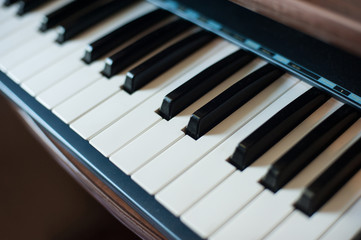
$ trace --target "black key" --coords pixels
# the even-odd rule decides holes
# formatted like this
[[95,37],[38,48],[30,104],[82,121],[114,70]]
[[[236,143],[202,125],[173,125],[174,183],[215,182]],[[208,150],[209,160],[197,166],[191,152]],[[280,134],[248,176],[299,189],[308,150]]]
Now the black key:
[[19,1],[20,0],[6,0],[3,2],[3,6],[7,6],[6,7],[11,5]]
[[132,93],[145,85],[155,78],[175,65],[196,51],[207,43],[214,39],[216,36],[215,34],[202,30],[191,35],[181,40],[162,51],[147,60],[131,70],[127,73],[125,82],[123,86],[124,90],[131,94]]
[[360,139],[354,144],[327,169],[315,180],[306,188],[300,198],[295,202],[295,207],[303,212],[310,217],[314,213],[328,201],[342,186],[346,184],[348,180],[352,178],[361,168],[361,139]]
[[285,107],[267,121],[260,127],[238,144],[235,151],[230,160],[230,162],[239,169],[243,170],[252,163],[286,135],[326,101],[329,97],[314,88],[312,88],[306,92]]
[[123,70],[127,67],[139,60],[146,55],[159,47],[169,41],[173,38],[189,29],[194,26],[193,24],[184,20],[180,19],[168,24],[148,34],[142,38],[131,44],[125,48],[119,51],[107,59],[104,69],[102,72],[103,75],[109,78]]
[[96,1],[94,0],[75,0],[71,2],[52,12],[46,15],[42,18],[41,24],[39,30],[43,32],[59,24],[63,21],[68,18],[89,6],[89,4],[91,4]]
[[261,179],[261,183],[267,188],[274,192],[276,192],[287,183],[303,169],[346,130],[350,126],[358,119],[359,115],[355,110],[348,106],[343,106],[336,111],[304,137],[271,166],[266,175]]
[[116,47],[124,43],[136,35],[150,27],[158,23],[162,20],[170,16],[170,13],[160,9],[158,9],[149,13],[130,22],[120,27],[108,34],[88,45],[87,49],[83,58],[83,62],[90,63],[106,54]]
[[213,99],[194,113],[192,115],[185,132],[190,136],[195,139],[199,138],[236,110],[277,79],[285,72],[269,64],[250,74]]
[[86,11],[81,14],[76,15],[76,17],[72,17],[62,22],[59,26],[58,34],[56,42],[63,43],[68,40],[86,30],[90,27],[111,16],[120,10],[135,2],[134,0],[121,0],[123,1],[115,0],[103,0],[101,1],[97,1],[89,6]]
[[45,3],[51,1],[49,0],[20,0],[18,6],[19,4],[18,12],[17,10],[17,15],[21,16],[28,12],[29,12],[35,9]]
[[159,114],[165,119],[169,120],[205,94],[245,65],[255,58],[255,56],[242,50],[239,50],[235,52],[209,67],[174,90],[165,96],[160,109]]

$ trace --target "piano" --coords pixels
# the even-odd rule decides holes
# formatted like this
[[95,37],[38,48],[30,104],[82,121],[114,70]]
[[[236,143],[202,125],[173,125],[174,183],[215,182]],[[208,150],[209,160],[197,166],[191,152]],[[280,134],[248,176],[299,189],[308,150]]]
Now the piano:
[[[304,16],[315,16],[318,22],[298,16],[311,26],[290,20],[283,3],[288,2],[294,11],[308,9],[307,1],[270,1],[268,6],[262,1],[151,0],[147,1],[83,0],[3,0],[0,14],[0,91],[13,103],[32,127],[60,156],[69,171],[73,171],[90,190],[117,218],[143,238],[152,239],[361,239],[361,123],[360,114],[361,102],[359,29],[357,14],[346,19],[330,14],[319,4]],[[327,28],[313,31],[324,24],[323,19],[335,21],[335,32]]]

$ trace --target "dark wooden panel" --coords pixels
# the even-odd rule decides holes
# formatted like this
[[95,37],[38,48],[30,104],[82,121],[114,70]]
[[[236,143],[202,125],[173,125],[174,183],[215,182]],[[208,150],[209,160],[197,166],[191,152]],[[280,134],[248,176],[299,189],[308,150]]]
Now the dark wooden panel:
[[[54,227],[49,229],[40,228],[31,228],[31,224],[27,223],[33,231],[28,236],[38,239],[47,239],[50,233],[51,238],[55,235],[57,239],[80,238],[87,237],[84,230],[93,236],[86,239],[114,239],[118,238],[127,239],[139,239],[134,235],[123,228],[122,224],[142,239],[166,239],[158,231],[100,180],[65,149],[45,130],[39,126],[27,115],[12,103],[6,100],[0,94],[0,105],[8,117],[1,121],[2,125],[1,130],[5,129],[12,131],[13,136],[7,140],[16,141],[16,137],[20,137],[21,141],[16,144],[9,142],[6,146],[15,146],[8,151],[3,151],[1,156],[10,151],[24,154],[20,156],[28,156],[21,162],[31,163],[34,159],[38,160],[39,155],[32,146],[41,143],[52,156],[47,158],[46,161],[55,161],[71,176],[94,198],[114,216],[121,224],[112,224],[99,214],[101,207],[91,209],[87,209],[84,203],[78,202],[71,204],[66,204],[64,200],[69,191],[65,192],[65,187],[62,179],[57,179],[57,175],[54,175],[54,171],[48,171],[47,165],[57,165],[52,163],[42,165],[43,169],[34,173],[37,177],[41,172],[48,175],[42,179],[38,177],[37,179],[45,183],[49,192],[44,191],[39,197],[47,194],[51,198],[59,198],[57,201],[51,202],[47,204],[55,210],[51,211],[58,214],[54,219],[50,219],[48,225]],[[30,143],[25,151],[17,151],[16,147],[25,147],[23,141],[29,141],[29,137],[24,139],[24,135],[30,135],[29,132],[37,139],[39,143]],[[23,171],[18,174],[33,171],[33,168],[25,167],[21,164],[17,167]],[[38,220],[33,216],[28,216],[36,222],[33,223],[41,226],[44,216]],[[14,120],[14,114],[10,112],[9,105],[18,114],[18,118]],[[76,225],[73,222],[80,219],[87,222]],[[15,163],[13,165],[20,163],[17,158],[13,159],[5,158]],[[37,183],[32,179],[27,182],[29,186]],[[23,122],[27,130],[21,125],[14,131],[15,125],[19,125]],[[73,207],[67,216],[66,214],[66,207]],[[66,217],[74,217],[61,222],[62,215]],[[95,220],[99,220],[96,226],[90,226]],[[17,178],[21,181],[23,181],[21,177],[14,175],[11,178]],[[14,126],[8,129],[10,121]],[[4,187],[0,185],[0,189],[4,192]],[[36,192],[31,190],[33,194],[36,198]],[[40,182],[38,186],[34,186],[35,189],[40,187]],[[7,177],[1,174],[3,180]],[[61,171],[58,175],[65,174]],[[22,205],[29,201],[28,198]],[[7,185],[7,189],[13,185]],[[0,218],[0,222],[6,219]],[[23,131],[21,134],[16,130]],[[24,134],[24,129],[28,131]],[[4,133],[2,137],[7,137]],[[24,233],[19,232],[20,236]],[[65,195],[62,199],[59,197]],[[77,203],[78,207],[74,209]],[[40,215],[42,213],[37,210]],[[106,231],[102,230],[106,227]],[[64,206],[58,203],[61,202]],[[2,181],[9,183],[9,181]]]
[[341,1],[337,0],[305,0],[301,1],[293,0],[243,0],[230,0],[236,3],[251,10],[259,13],[272,19],[301,31],[333,45],[342,48],[355,55],[361,56],[361,2],[357,0],[345,0]]

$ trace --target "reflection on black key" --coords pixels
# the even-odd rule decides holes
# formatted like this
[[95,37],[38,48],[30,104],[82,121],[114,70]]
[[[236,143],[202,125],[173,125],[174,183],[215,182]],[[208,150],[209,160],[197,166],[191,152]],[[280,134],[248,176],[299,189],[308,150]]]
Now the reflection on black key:
[[276,114],[255,131],[238,144],[235,151],[230,160],[232,164],[241,170],[243,170],[253,162],[286,135],[326,101],[328,97],[315,88],[312,88],[306,92],[285,107]]
[[123,86],[124,90],[131,94],[132,93],[151,81],[153,79],[187,57],[189,56],[207,43],[214,39],[217,36],[212,33],[202,30],[191,35],[181,40],[162,51],[131,70],[127,73],[125,82]]
[[19,2],[19,8],[17,12],[18,15],[21,16],[28,12],[33,10],[45,3],[51,1],[49,0],[22,0],[20,1]]
[[340,157],[327,169],[315,180],[305,189],[299,200],[295,203],[295,207],[303,212],[310,217],[314,213],[328,201],[342,186],[346,184],[348,180],[352,178],[361,168],[361,139],[360,139],[354,144]]
[[102,72],[103,75],[109,78],[123,70],[127,67],[139,60],[146,55],[159,47],[172,39],[178,35],[184,32],[194,26],[189,22],[179,19],[168,24],[156,30],[140,39],[123,49],[113,55],[107,59],[104,69]]
[[4,6],[9,6],[13,4],[14,3],[18,2],[20,0],[5,0],[3,3]]
[[56,40],[58,43],[62,43],[66,41],[101,21],[111,16],[123,8],[135,2],[134,0],[121,0],[123,1],[115,0],[101,0],[103,1],[98,1],[90,5],[87,9],[83,14],[76,15],[76,17],[72,17],[66,20],[59,25],[58,30],[58,35]]
[[49,29],[61,23],[61,22],[69,17],[74,14],[77,13],[83,9],[85,9],[90,4],[96,0],[90,0],[92,1],[86,0],[75,0],[52,12],[44,16],[41,22],[41,24],[39,30],[44,32]]
[[232,86],[195,112],[192,115],[186,129],[186,133],[196,140],[203,135],[236,110],[281,76],[285,72],[269,64],[250,74]]
[[239,50],[235,52],[209,67],[174,90],[165,96],[159,112],[161,116],[168,120],[169,120],[205,94],[217,85],[226,79],[238,70],[255,58],[255,56],[242,50]]
[[120,27],[108,34],[88,45],[83,58],[83,62],[90,63],[104,55],[109,52],[116,47],[124,43],[136,35],[150,27],[158,23],[162,20],[170,16],[170,13],[160,9],[158,9],[149,13],[130,22]]
[[288,182],[310,163],[315,158],[345,131],[350,126],[358,119],[359,115],[355,110],[348,106],[343,106],[332,114],[309,133],[272,165],[266,175],[261,179],[261,183],[267,188],[274,192],[278,191],[283,186]]

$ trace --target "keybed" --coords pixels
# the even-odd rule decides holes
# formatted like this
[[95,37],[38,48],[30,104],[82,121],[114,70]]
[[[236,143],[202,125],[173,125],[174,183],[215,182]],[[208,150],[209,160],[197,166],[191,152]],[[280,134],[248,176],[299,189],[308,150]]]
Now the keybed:
[[[322,239],[349,238],[356,235],[361,226],[359,218],[361,195],[359,153],[357,148],[361,134],[361,125],[359,112],[249,53],[244,52],[239,47],[174,16],[170,16],[149,3],[140,1],[121,4],[114,0],[85,2],[79,1],[46,1],[38,6],[41,1],[3,1],[8,6],[0,9],[0,69],[25,91],[32,96],[117,167],[119,171],[127,175],[173,215],[201,238],[218,239],[269,239],[292,238]],[[352,150],[356,169],[343,178],[338,189],[319,197],[325,200],[314,210],[306,206],[298,207],[301,200],[315,184],[320,184],[318,178]],[[133,27],[145,20],[147,15],[156,16],[157,11],[163,14],[158,20],[135,32]],[[271,174],[281,174],[282,170],[288,180],[274,186]],[[165,104],[174,104],[179,110],[169,115],[166,108]],[[105,48],[112,38],[117,38],[112,46]],[[128,35],[121,40],[117,32]],[[341,174],[336,171],[333,176],[337,177]],[[78,11],[71,11],[73,4]],[[294,173],[285,172],[291,168]]]

